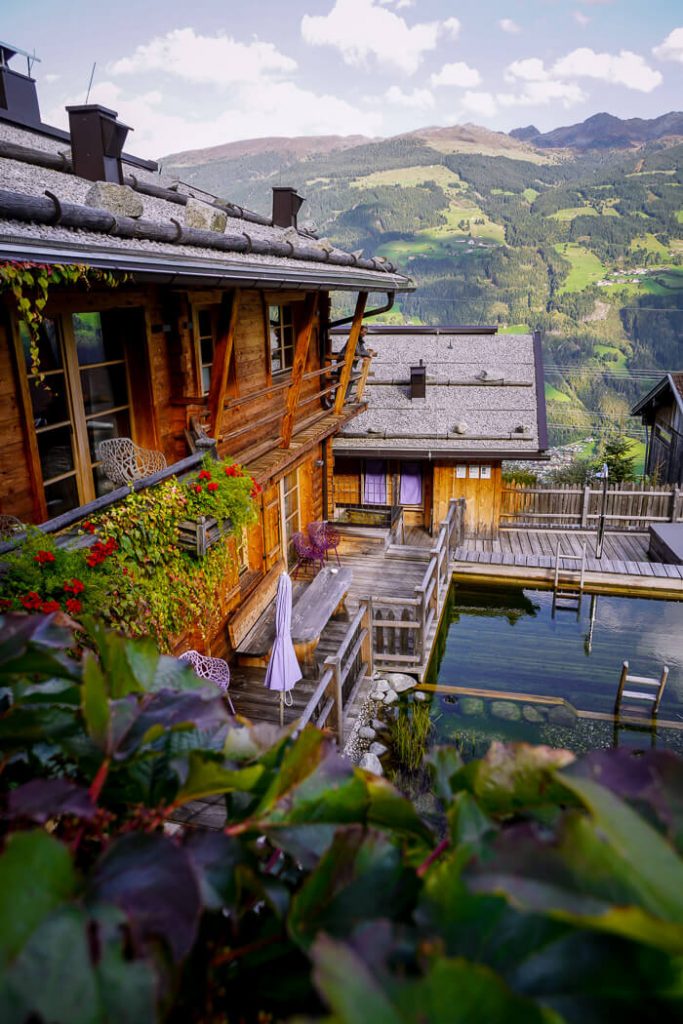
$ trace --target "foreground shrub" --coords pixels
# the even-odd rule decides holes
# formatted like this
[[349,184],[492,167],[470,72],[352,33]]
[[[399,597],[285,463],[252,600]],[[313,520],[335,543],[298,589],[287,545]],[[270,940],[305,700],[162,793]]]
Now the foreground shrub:
[[[48,1021],[52,1024],[326,1021],[330,1024],[471,1024],[678,1020],[683,1009],[683,861],[683,763],[670,753],[651,752],[636,760],[622,753],[598,753],[577,761],[566,751],[494,744],[485,759],[465,765],[450,747],[434,750],[428,762],[443,815],[438,836],[390,784],[355,768],[339,756],[329,735],[308,727],[300,734],[228,719],[220,696],[148,643],[128,641],[91,625],[95,649],[76,662],[67,654],[73,638],[48,616],[7,617],[0,639],[0,756],[2,767],[3,831],[0,858],[0,1019],[6,1024]],[[168,823],[197,798],[216,799],[225,804],[225,826],[214,833],[186,827],[169,834]]]

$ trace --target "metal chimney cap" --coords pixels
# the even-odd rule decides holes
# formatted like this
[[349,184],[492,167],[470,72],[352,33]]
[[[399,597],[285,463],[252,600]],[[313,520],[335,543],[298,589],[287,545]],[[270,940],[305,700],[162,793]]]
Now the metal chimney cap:
[[99,104],[83,104],[79,105],[66,106],[67,113],[85,113],[96,112],[105,117],[117,121],[117,124],[129,131],[135,130],[133,128],[118,121],[118,112]]

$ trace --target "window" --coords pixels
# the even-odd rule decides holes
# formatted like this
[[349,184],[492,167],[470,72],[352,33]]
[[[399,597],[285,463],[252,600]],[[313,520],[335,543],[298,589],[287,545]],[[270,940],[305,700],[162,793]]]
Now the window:
[[22,321],[19,325],[19,336],[24,353],[47,517],[52,518],[112,490],[114,485],[102,474],[95,450],[100,441],[117,436],[132,436],[130,392],[124,340],[139,341],[137,331],[145,326],[137,310],[123,310],[104,313],[92,312],[68,314],[42,322],[39,339],[40,369],[46,374],[43,386],[31,371],[29,332]]
[[299,495],[298,473],[295,469],[280,481],[282,510],[281,515],[284,528],[284,544],[288,566],[292,566],[296,561],[296,555],[294,551],[292,541],[293,535],[301,530]]
[[409,462],[404,462],[401,466],[400,493],[400,504],[422,506],[422,470],[419,463]]
[[269,331],[271,372],[275,374],[287,370],[293,365],[294,347],[294,332],[292,306],[288,305],[270,305],[269,310]]
[[375,504],[382,505],[386,504],[387,498],[386,463],[380,460],[367,460],[365,467],[363,500],[365,504]]
[[201,395],[209,393],[217,332],[216,328],[218,311],[218,305],[213,305],[194,308],[194,332],[200,390]]
[[236,549],[238,573],[240,576],[249,570],[248,545],[248,536],[247,529],[245,526],[236,536]]

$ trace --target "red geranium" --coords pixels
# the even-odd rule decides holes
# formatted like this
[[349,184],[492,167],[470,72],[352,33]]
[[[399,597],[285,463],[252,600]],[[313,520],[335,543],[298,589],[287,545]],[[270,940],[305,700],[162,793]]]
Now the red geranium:
[[75,598],[69,598],[66,602],[66,607],[69,612],[73,614],[78,613],[82,611],[82,602]]
[[96,541],[90,549],[86,558],[86,564],[91,568],[95,567],[100,564],[115,551],[119,548],[116,539],[110,538],[106,542]]
[[10,599],[0,598],[0,610],[6,610],[12,607],[13,601]]
[[39,550],[34,557],[34,561],[38,562],[41,565],[55,562],[55,555],[49,551],[43,550]]
[[20,600],[24,607],[29,610],[37,610],[41,605],[42,599],[38,593],[32,591],[21,597]]
[[255,481],[253,481],[253,486],[250,493],[250,498],[255,499],[262,491],[262,487]]
[[225,467],[225,473],[227,476],[234,477],[242,476],[242,473],[237,465],[231,465]]
[[211,478],[211,472],[207,470],[201,470],[198,476],[199,481],[200,480],[210,480]]
[[210,492],[214,492],[218,490],[218,484],[215,482],[210,482],[207,486],[207,490]]
[[91,534],[94,534],[96,530],[96,526],[93,522],[89,520],[85,520],[82,524],[83,530]]
[[46,614],[58,611],[60,610],[60,604],[55,600],[50,600],[43,602],[39,609]]
[[197,484],[193,485],[193,489],[197,494],[202,493],[203,488],[201,484],[197,483]]
[[77,595],[85,589],[84,585],[78,578],[72,578],[71,581],[66,581],[63,588],[65,592]]

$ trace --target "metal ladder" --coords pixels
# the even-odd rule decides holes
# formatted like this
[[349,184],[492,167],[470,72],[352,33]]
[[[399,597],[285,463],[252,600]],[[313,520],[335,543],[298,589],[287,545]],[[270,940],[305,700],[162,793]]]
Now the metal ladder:
[[[586,543],[584,542],[581,555],[566,554],[561,551],[561,542],[558,538],[556,549],[553,594],[552,615],[553,619],[558,611],[574,611],[579,620],[584,589],[586,551]],[[560,567],[561,559],[580,563],[580,568],[573,570],[564,569]]]

